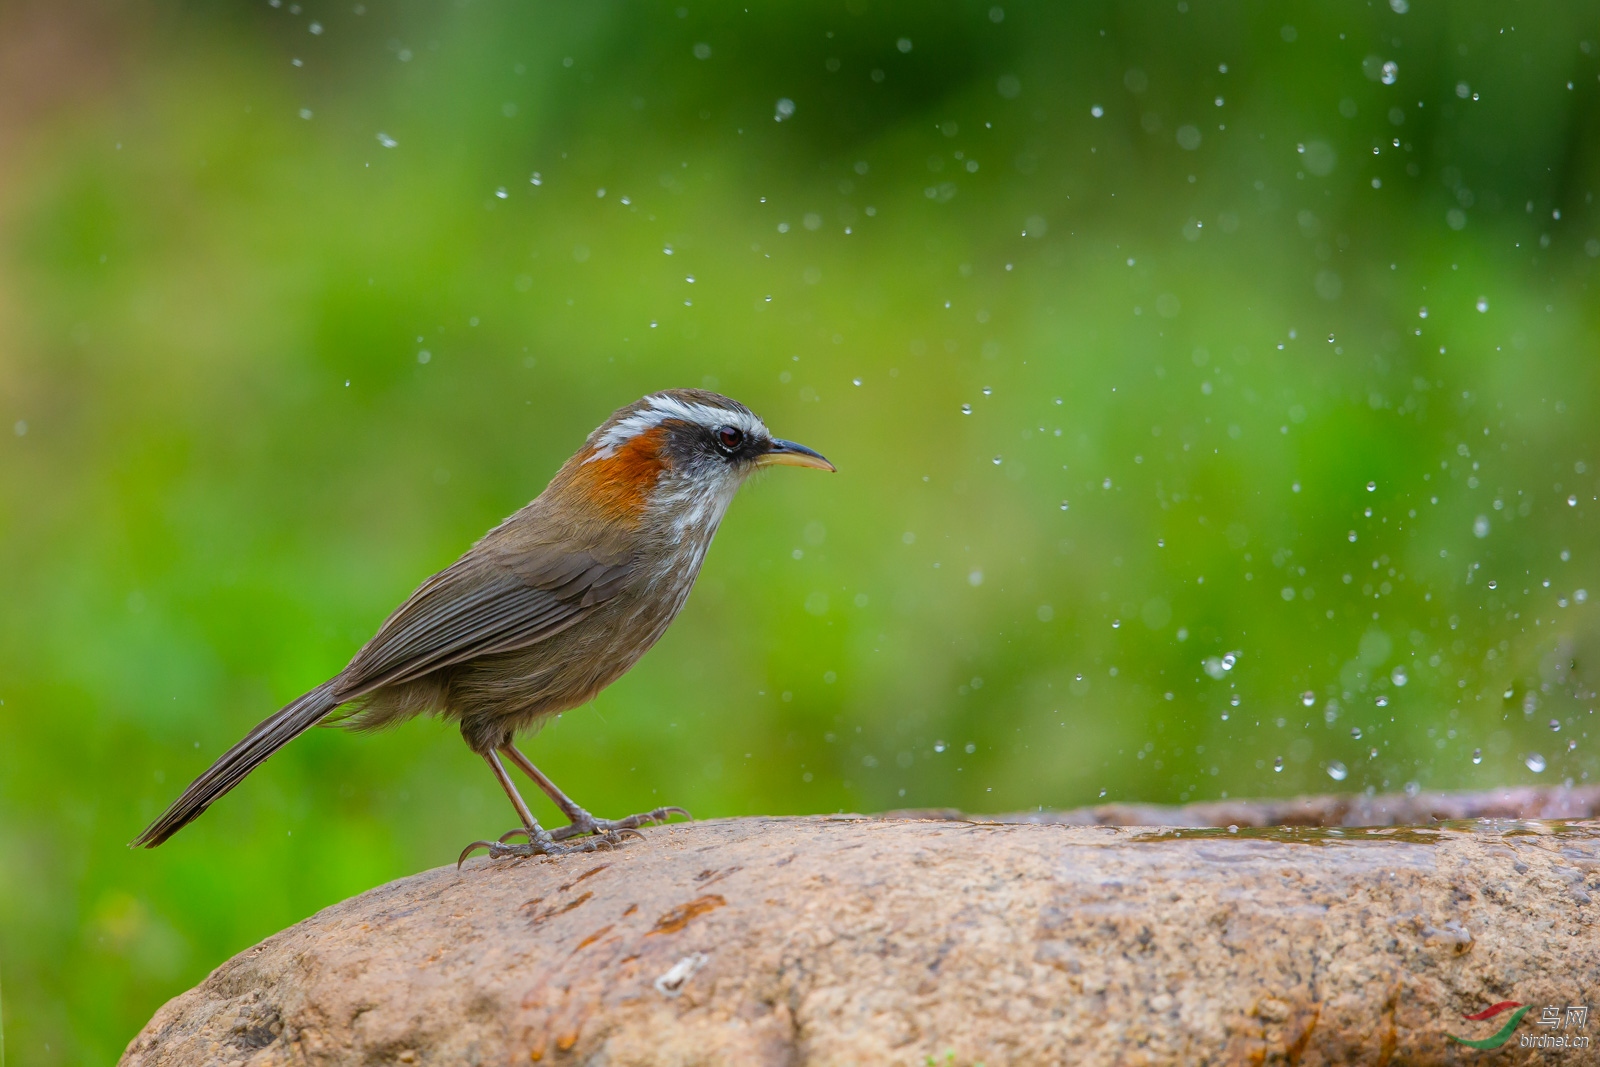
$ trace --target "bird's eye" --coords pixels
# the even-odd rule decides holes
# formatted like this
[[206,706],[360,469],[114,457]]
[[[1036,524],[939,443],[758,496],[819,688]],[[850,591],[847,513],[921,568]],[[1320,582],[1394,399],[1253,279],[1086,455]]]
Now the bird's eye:
[[745,436],[743,432],[737,428],[729,426],[723,426],[716,431],[717,440],[724,449],[730,452],[737,450],[744,443]]

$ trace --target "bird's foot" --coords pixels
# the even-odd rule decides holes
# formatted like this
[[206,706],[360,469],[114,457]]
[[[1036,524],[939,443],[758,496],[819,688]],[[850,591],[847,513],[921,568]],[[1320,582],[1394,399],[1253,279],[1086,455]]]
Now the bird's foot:
[[[542,830],[534,832],[521,827],[508,832],[495,841],[479,840],[467,845],[458,859],[458,869],[470,854],[480,848],[487,849],[491,860],[507,857],[526,858],[536,856],[556,857],[614,848],[622,843],[624,832],[643,837],[635,830],[625,827],[605,832],[570,844],[559,844],[551,834]],[[509,839],[520,835],[527,838],[526,843],[510,843]]]
[[637,836],[644,836],[637,833],[639,827],[666,823],[673,814],[692,820],[692,816],[686,809],[676,806],[663,806],[648,812],[634,814],[618,820],[598,819],[582,809],[569,825],[554,829],[550,834],[552,840],[557,842],[588,835],[597,835],[597,839],[624,832],[632,832]]

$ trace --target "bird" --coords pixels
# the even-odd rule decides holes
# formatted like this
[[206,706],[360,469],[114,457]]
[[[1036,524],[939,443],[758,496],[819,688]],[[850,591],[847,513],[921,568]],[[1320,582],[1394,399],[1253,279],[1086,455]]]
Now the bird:
[[[474,841],[460,856],[487,847],[490,856],[555,856],[617,846],[625,835],[689,812],[672,805],[614,820],[596,818],[562,791],[513,744],[518,734],[565,710],[584,705],[632,667],[658,640],[685,604],[717,528],[739,487],[756,471],[777,464],[836,471],[816,450],[774,436],[749,407],[713,391],[686,388],[661,390],[616,410],[594,430],[536,498],[492,529],[455,562],[426,580],[393,612],[343,669],[262,721],[207,769],[129,845],[154,848],[191,822],[281,747],[318,723],[375,731],[426,713],[456,722],[467,746],[486,762],[521,823],[495,841]],[[549,831],[536,820],[505,767],[507,761],[525,773],[565,816],[569,824]]]

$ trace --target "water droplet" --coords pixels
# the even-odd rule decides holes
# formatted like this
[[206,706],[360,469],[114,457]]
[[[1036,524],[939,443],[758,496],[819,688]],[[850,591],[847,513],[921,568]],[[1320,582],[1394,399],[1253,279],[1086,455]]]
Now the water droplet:
[[1329,777],[1336,781],[1342,781],[1346,779],[1348,772],[1346,767],[1342,762],[1336,761],[1331,761],[1326,768],[1327,773]]
[[970,415],[972,412],[972,406],[968,403],[962,403],[960,410],[963,415]]
[[1239,694],[1233,694],[1230,698],[1229,702],[1231,707],[1239,707],[1242,701]]
[[1574,507],[1578,504],[1578,499],[1576,495],[1569,495],[1567,502],[1570,507]]
[[1103,788],[1099,790],[1098,796],[1103,799],[1107,794],[1108,791]]
[[992,387],[986,386],[982,387],[981,391],[984,396],[988,396],[992,395],[993,391]]
[[942,753],[946,751],[947,745],[943,740],[936,740],[933,747],[936,753]]
[[1367,492],[1373,492],[1376,490],[1377,486],[1375,481],[1369,481],[1366,486]]
[[1284,758],[1281,756],[1276,756],[1273,762],[1273,767],[1274,773],[1281,773],[1284,766]]
[[1113,619],[1111,624],[1113,629],[1117,629],[1121,627],[1120,619]]
[[1375,705],[1378,707],[1387,707],[1389,702],[1386,695],[1378,695],[1375,699]]
[[1352,739],[1361,739],[1363,736],[1363,732],[1359,726],[1355,726],[1351,728],[1350,733]]
[[1069,502],[1066,500],[1062,500],[1060,506],[1060,510],[1064,511],[1069,510]]
[[974,754],[976,750],[976,744],[970,742],[965,745],[964,750],[967,754]]
[[1492,590],[1497,588],[1497,580],[1490,579],[1487,584],[1487,587]]
[[1347,533],[1347,541],[1354,543],[1358,538],[1357,531],[1352,530]]
[[1112,486],[1112,480],[1109,476],[1103,479],[1102,488],[1108,491]]
[[1474,748],[1472,753],[1471,762],[1476,765],[1481,764],[1482,760],[1482,752],[1481,748]]
[[1481,313],[1487,312],[1489,304],[1486,298],[1480,296],[1476,303],[1476,310]]
[[1229,721],[1230,715],[1227,711],[1222,712],[1220,717],[1222,721]]
[[1541,754],[1533,753],[1527,756],[1524,761],[1529,770],[1536,774],[1544,772],[1547,766],[1545,758]]
[[854,386],[859,387],[862,385],[862,379],[858,377],[851,380]]
[[1555,719],[1550,719],[1548,725],[1552,732],[1559,732],[1561,728],[1561,724],[1559,720]]
[[1394,685],[1398,687],[1402,687],[1406,685],[1408,681],[1408,676],[1406,671],[1403,666],[1396,666],[1391,674],[1391,680]]
[[994,465],[1001,465],[1003,461],[1002,456],[996,455],[992,461]]
[[1472,528],[1474,536],[1480,539],[1487,538],[1490,532],[1490,522],[1486,515],[1479,515],[1474,520]]
[[377,132],[376,138],[380,145],[386,148],[392,148],[397,147],[398,142],[387,134],[383,132]]
[[1378,758],[1379,752],[1376,747],[1371,747],[1369,750],[1369,760],[1374,760]]

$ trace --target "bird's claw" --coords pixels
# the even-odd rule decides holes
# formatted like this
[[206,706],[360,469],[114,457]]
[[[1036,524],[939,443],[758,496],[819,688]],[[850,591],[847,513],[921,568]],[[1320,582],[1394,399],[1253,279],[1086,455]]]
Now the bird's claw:
[[556,841],[563,841],[575,837],[594,834],[605,835],[629,830],[642,838],[643,834],[637,834],[638,827],[666,823],[673,814],[692,820],[693,816],[684,808],[676,806],[663,806],[648,812],[634,814],[618,820],[598,819],[585,814],[568,825],[551,830],[551,838]]
[[467,846],[463,850],[458,858],[457,866],[458,871],[467,857],[478,848],[488,848],[492,851],[498,842],[491,842],[483,840],[479,840],[471,843]]
[[[558,843],[552,834],[550,841],[542,841],[525,829],[520,828],[510,831],[495,841],[479,840],[467,845],[458,859],[458,869],[469,855],[478,848],[487,848],[491,860],[509,857],[524,858],[539,856],[555,857],[613,849],[621,845],[626,834],[643,839],[644,835],[632,827],[605,828],[600,832],[566,844]],[[507,839],[519,835],[527,837],[527,843],[509,844]]]
[[[648,812],[634,814],[618,820],[597,819],[584,813],[585,817],[543,835],[524,827],[509,830],[494,841],[482,840],[472,842],[460,854],[457,864],[458,870],[469,855],[480,848],[487,849],[491,860],[509,857],[559,856],[613,849],[621,845],[626,835],[646,839],[639,827],[667,822],[673,814],[692,819],[692,815],[684,808],[676,806],[663,806]],[[516,837],[526,838],[525,843],[510,843]]]

